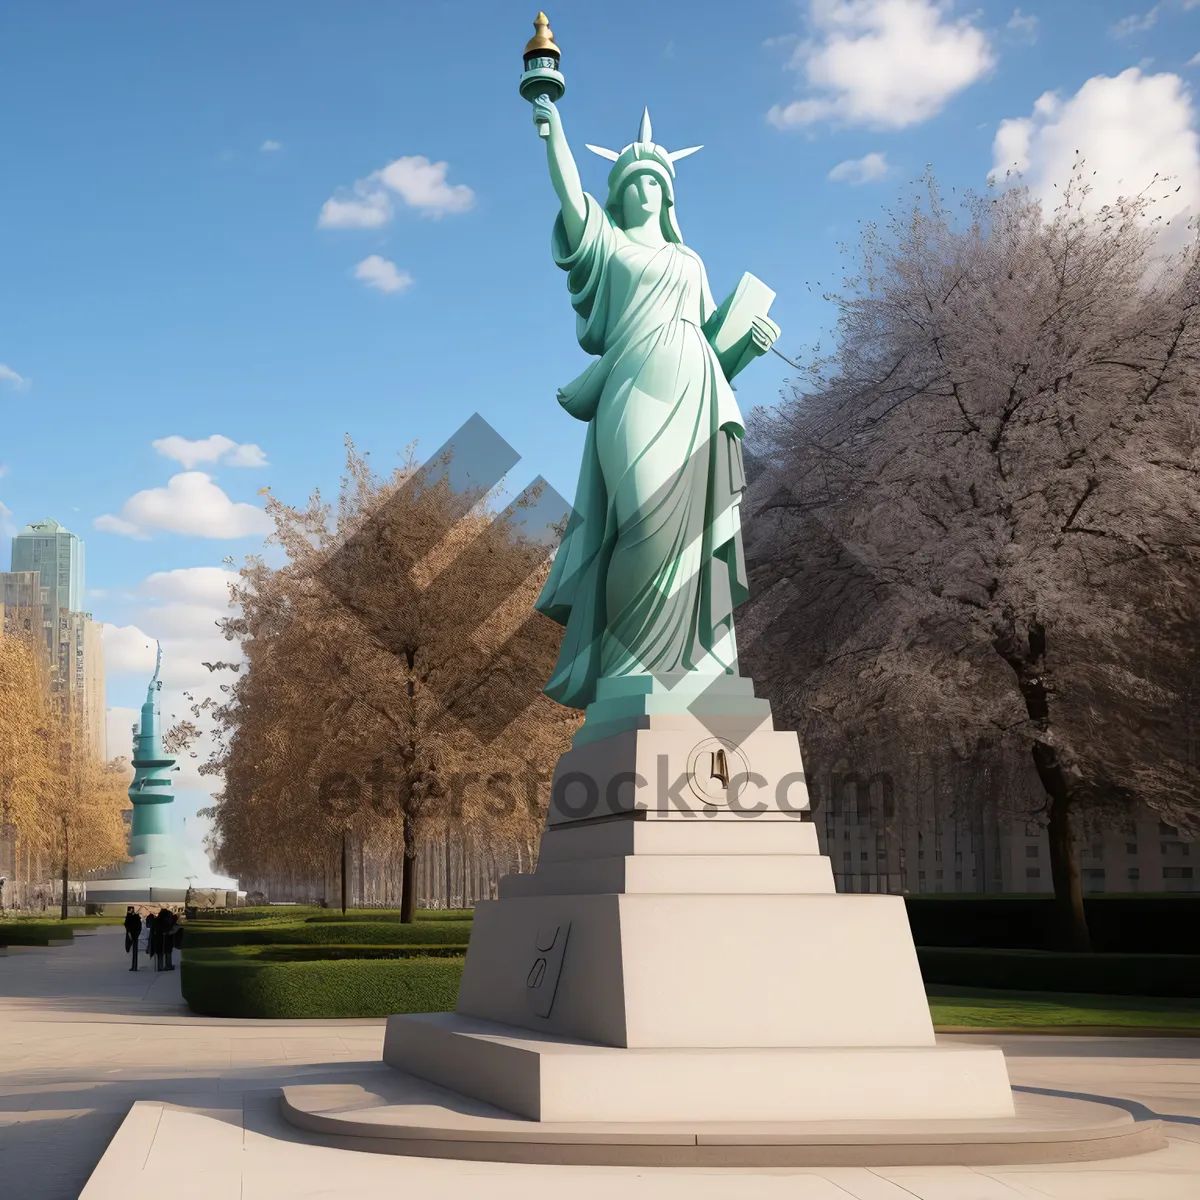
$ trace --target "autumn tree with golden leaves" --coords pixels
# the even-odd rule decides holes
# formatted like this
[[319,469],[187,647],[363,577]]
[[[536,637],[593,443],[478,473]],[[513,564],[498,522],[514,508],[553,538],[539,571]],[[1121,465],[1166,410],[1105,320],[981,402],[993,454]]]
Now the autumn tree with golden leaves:
[[413,919],[415,858],[419,842],[450,830],[471,832],[491,841],[529,840],[541,826],[544,796],[532,803],[520,779],[548,776],[580,719],[539,693],[556,657],[562,630],[531,609],[548,569],[546,547],[522,533],[520,504],[498,513],[491,496],[453,489],[444,463],[418,467],[413,458],[381,480],[348,440],[347,471],[336,508],[315,493],[304,508],[289,507],[268,493],[267,509],[276,526],[270,541],[286,552],[286,564],[272,569],[260,556],[249,559],[233,595],[240,612],[225,622],[226,636],[243,650],[225,703],[213,709],[220,747],[205,771],[224,773],[224,790],[213,810],[216,860],[231,874],[324,869],[347,834],[400,852],[402,921]]

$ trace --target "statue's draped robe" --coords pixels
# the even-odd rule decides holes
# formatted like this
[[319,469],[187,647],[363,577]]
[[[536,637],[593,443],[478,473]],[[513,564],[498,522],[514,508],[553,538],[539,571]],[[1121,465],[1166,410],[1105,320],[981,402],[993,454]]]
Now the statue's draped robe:
[[571,253],[560,214],[551,238],[555,261],[567,272],[580,347],[600,357],[558,395],[569,414],[589,423],[573,513],[536,608],[566,628],[559,659],[545,692],[564,705],[582,709],[595,698],[596,678],[646,673],[658,676],[690,671],[713,675],[737,669],[732,610],[748,596],[740,530],[740,497],[745,484],[740,440],[745,430],[734,395],[702,327],[715,308],[701,259],[681,244],[648,249],[630,240],[592,196],[586,196],[586,224],[578,247]]

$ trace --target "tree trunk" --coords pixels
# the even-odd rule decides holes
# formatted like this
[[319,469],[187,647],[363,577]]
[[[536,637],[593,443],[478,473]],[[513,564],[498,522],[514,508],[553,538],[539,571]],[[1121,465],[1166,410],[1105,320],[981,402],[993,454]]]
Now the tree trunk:
[[341,851],[340,890],[341,913],[345,916],[347,909],[347,884],[348,862],[348,837],[346,829],[342,830]]
[[[1091,946],[1083,902],[1080,872],[1075,852],[1071,819],[1073,803],[1070,785],[1063,763],[1053,742],[1048,738],[1034,742],[1032,756],[1037,774],[1049,801],[1049,845],[1059,940],[1062,948],[1077,951],[1089,951]],[[1038,620],[1029,620],[1025,645],[1014,629],[994,642],[995,648],[1013,670],[1031,722],[1039,733],[1049,735],[1051,726],[1045,626]]]
[[451,836],[449,823],[447,823],[444,840],[444,872],[445,894],[445,908],[449,910],[452,903],[452,871]]
[[1071,816],[1072,803],[1069,789],[1053,748],[1038,743],[1033,748],[1034,762],[1050,800],[1048,836],[1051,869],[1058,919],[1059,935],[1064,948],[1082,952],[1091,951],[1091,944],[1084,906],[1080,870],[1075,850]]
[[410,923],[414,922],[416,871],[416,855],[415,832],[411,816],[405,812],[403,819],[403,842],[400,919],[401,923]]
[[63,827],[62,889],[60,919],[66,921],[68,917],[68,889],[69,867],[69,836],[67,823],[64,817]]

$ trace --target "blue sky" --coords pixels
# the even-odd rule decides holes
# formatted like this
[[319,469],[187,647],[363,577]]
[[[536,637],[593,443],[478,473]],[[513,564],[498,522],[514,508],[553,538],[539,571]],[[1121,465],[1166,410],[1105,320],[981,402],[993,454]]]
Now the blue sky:
[[[335,493],[347,432],[386,469],[409,442],[431,451],[477,410],[524,456],[511,481],[519,487],[539,472],[570,497],[584,428],[557,409],[554,391],[582,368],[564,282],[547,249],[555,207],[540,143],[516,86],[536,7],[507,0],[382,4],[287,0],[181,5],[11,0],[0,17],[0,518],[5,532],[51,515],[86,538],[90,611],[105,624],[115,728],[123,732],[145,689],[148,636],[164,639],[169,694],[204,683],[222,594],[222,559],[258,549],[260,487],[299,503],[314,486]],[[569,90],[559,106],[589,189],[603,194],[605,167],[582,143],[621,147],[634,138],[643,104],[666,146],[706,145],[679,166],[678,211],[685,240],[702,255],[719,296],[750,270],[776,290],[782,352],[797,357],[826,333],[832,311],[819,296],[845,273],[840,248],[931,163],[946,188],[981,187],[996,164],[1018,162],[1032,188],[1048,194],[1079,147],[1099,169],[1097,202],[1159,171],[1181,177],[1180,206],[1200,197],[1192,60],[1200,50],[1200,0],[953,5],[932,0],[768,0],[736,6],[711,0],[564,2],[549,9]],[[743,407],[774,401],[790,372],[770,356],[738,381]],[[204,798],[189,775],[187,805]]]

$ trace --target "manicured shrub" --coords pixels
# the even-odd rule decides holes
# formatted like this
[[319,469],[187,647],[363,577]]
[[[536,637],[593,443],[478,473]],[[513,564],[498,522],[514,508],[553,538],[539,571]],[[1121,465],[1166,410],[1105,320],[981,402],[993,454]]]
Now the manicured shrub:
[[397,921],[277,922],[260,925],[201,921],[187,924],[184,935],[184,946],[190,948],[243,945],[287,944],[338,945],[360,944],[369,945],[465,944],[469,941],[471,921],[421,921],[405,925]]
[[227,908],[211,910],[197,909],[197,919],[203,921],[228,922],[294,922],[307,919],[310,914],[317,914],[325,911],[315,906],[303,905],[283,905],[279,906],[262,906],[238,908]]
[[181,966],[181,985],[184,998],[192,1010],[200,1015],[245,1018],[327,1018],[382,1017],[395,1013],[453,1011],[463,966],[463,958],[428,957],[365,961],[262,962],[233,958],[225,960],[185,953]]
[[[305,918],[307,922],[318,923],[353,921],[376,922],[386,920],[399,921],[399,909],[368,909],[366,910],[349,910],[343,915],[340,910],[324,911]],[[470,921],[473,916],[473,909],[430,910],[422,909],[416,913],[416,923],[432,921]]]
[[[1055,950],[1057,926],[1054,899],[1047,896],[949,895],[906,896],[906,908],[916,945],[934,947],[975,947]],[[1085,899],[1085,909],[1094,951],[1106,953],[1200,954],[1200,895],[1095,896]]]
[[1200,997],[1200,955],[1083,953],[972,948],[918,947],[917,953],[927,991],[941,985],[1036,992],[1081,993],[1134,996]]
[[467,944],[425,944],[421,945],[271,945],[238,947],[244,959],[261,962],[335,961],[346,960],[391,960],[413,958],[465,957]]
[[0,922],[0,946],[47,946],[54,941],[73,941],[73,928],[69,922],[16,920],[12,921]]

